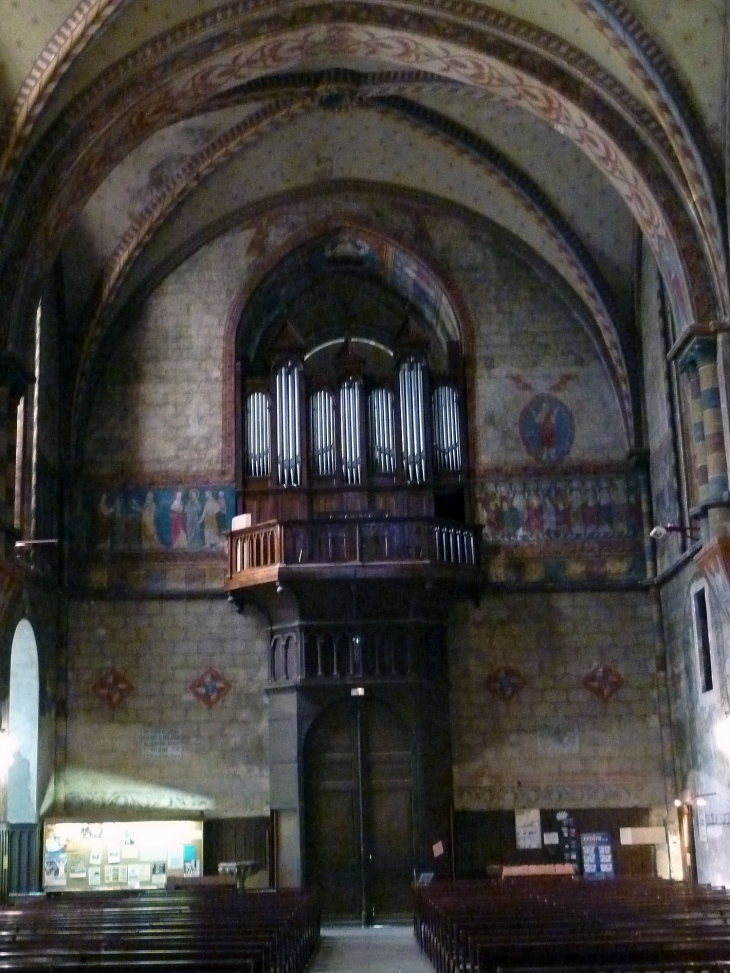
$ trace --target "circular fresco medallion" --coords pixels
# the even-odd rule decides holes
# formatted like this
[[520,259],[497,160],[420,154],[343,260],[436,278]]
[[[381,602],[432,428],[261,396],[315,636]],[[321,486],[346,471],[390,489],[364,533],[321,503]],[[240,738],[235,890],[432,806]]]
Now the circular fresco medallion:
[[534,396],[521,412],[519,420],[519,432],[525,449],[532,458],[544,463],[558,463],[565,459],[570,453],[574,440],[575,426],[573,414],[563,402],[551,394],[544,393]]

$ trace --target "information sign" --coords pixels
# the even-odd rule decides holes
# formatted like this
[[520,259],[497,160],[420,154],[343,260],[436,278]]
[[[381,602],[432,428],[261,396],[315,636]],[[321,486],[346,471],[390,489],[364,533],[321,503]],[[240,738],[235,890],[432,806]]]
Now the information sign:
[[614,868],[610,833],[604,832],[587,832],[580,835],[584,877],[591,879],[607,879],[614,878]]

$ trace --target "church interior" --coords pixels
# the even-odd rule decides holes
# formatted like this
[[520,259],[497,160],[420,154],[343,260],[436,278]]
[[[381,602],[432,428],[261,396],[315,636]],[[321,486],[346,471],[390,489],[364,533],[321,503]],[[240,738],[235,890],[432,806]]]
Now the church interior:
[[215,874],[221,861],[249,860],[253,887],[320,887],[326,916],[372,923],[407,914],[414,879],[483,877],[500,865],[565,865],[587,870],[587,836],[601,836],[611,874],[730,886],[730,290],[728,286],[729,2],[710,0],[0,0],[0,643],[0,887],[4,893],[152,886]]

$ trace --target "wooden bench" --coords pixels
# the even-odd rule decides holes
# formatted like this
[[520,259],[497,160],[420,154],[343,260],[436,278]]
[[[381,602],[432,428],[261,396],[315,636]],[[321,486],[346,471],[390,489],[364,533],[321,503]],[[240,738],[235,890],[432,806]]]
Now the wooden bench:
[[618,880],[601,882],[567,878],[535,877],[448,883],[414,888],[415,904],[414,920],[416,939],[439,973],[490,973],[497,970],[530,971],[564,969],[587,971],[671,970],[730,969],[730,895],[724,890],[694,887],[657,880]]
[[83,969],[91,971],[154,970],[222,973],[236,970],[245,973],[301,973],[319,940],[320,910],[315,894],[293,890],[273,892],[244,892],[214,887],[157,892],[82,893],[21,902],[0,912],[0,970],[56,970]]

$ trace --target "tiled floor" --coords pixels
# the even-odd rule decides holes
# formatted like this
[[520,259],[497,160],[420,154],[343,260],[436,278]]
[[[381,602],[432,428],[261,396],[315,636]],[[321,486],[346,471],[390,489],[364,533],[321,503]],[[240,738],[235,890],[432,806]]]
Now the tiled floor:
[[307,973],[433,973],[433,969],[419,949],[414,938],[412,925],[400,925],[368,928],[364,929],[358,926],[323,927],[320,946],[307,969]]

